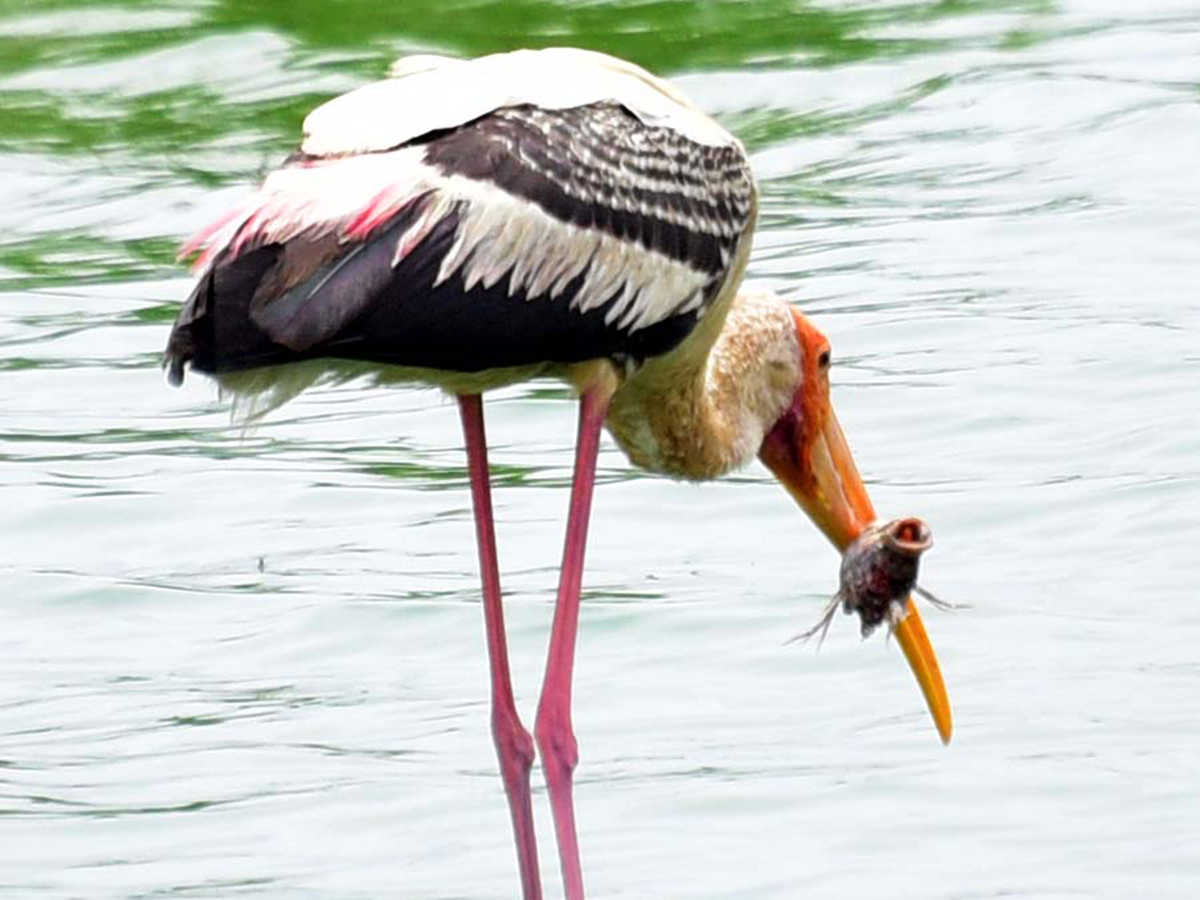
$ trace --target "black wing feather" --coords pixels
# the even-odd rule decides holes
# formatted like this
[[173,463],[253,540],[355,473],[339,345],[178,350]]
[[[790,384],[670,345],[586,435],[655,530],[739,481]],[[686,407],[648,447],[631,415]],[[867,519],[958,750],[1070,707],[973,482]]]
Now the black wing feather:
[[282,245],[265,246],[230,260],[218,259],[186,303],[169,340],[167,356],[173,382],[180,380],[185,361],[196,371],[218,374],[321,356],[463,372],[541,363],[567,363],[607,357],[643,359],[670,351],[696,325],[696,313],[684,313],[629,334],[604,321],[613,300],[584,313],[570,305],[585,276],[579,275],[557,298],[537,297],[532,303],[522,290],[510,294],[507,277],[488,288],[478,284],[468,291],[458,273],[435,285],[441,262],[453,243],[459,219],[454,212],[440,221],[423,241],[396,266],[391,266],[398,240],[410,224],[407,218],[394,222],[282,294],[267,297],[259,288],[273,284],[272,267],[280,264]]
[[[672,309],[695,306],[635,331],[606,321],[624,286],[598,304],[588,295],[584,313],[573,303],[584,285],[589,266],[556,296],[529,297],[524,288],[511,290],[512,271],[489,288],[477,283],[467,290],[462,266],[439,284],[436,278],[457,234],[464,206],[447,215],[396,265],[396,247],[432,199],[417,198],[365,240],[343,242],[332,232],[301,234],[282,243],[219,253],[180,313],[166,351],[172,381],[181,380],[184,362],[201,372],[221,373],[323,356],[465,372],[542,363],[569,363],[604,357],[633,362],[668,352],[687,336],[718,291],[753,215],[753,183],[740,148],[699,146],[668,128],[646,126],[618,104],[600,103],[551,112],[528,106],[504,108],[456,129],[427,137],[424,163],[447,176],[470,179],[535,206],[567,227],[589,229],[641,246],[688,267],[705,279],[701,297],[680,297]],[[482,244],[470,252],[488,253]]]

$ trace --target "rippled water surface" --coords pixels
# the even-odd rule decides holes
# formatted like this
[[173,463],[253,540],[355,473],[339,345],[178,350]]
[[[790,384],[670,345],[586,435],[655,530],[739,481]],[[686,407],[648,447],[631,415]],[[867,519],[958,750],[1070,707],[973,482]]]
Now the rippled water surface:
[[[926,517],[939,538],[923,576],[929,588],[972,609],[926,617],[956,706],[957,739],[943,750],[897,649],[839,619],[821,652],[784,642],[814,622],[836,581],[836,556],[761,467],[705,487],[642,476],[606,444],[595,507],[575,700],[582,759],[576,795],[590,896],[642,898],[1193,898],[1200,895],[1200,550],[1200,15],[1194,2],[768,2],[520,3],[1,0],[0,34],[0,898],[494,898],[517,894],[514,855],[489,735],[481,616],[466,478],[455,407],[433,391],[349,385],[312,390],[245,434],[203,378],[168,390],[157,361],[189,276],[172,261],[177,242],[240,197],[294,145],[303,113],[319,100],[380,75],[394,56],[419,49],[470,54],[528,44],[575,43],[616,52],[672,76],[748,143],[763,189],[763,216],[749,275],[808,310],[834,341],[836,402],[879,509]],[[502,557],[519,703],[531,718],[552,608],[575,413],[562,387],[536,382],[489,401]],[[536,795],[548,897],[559,893],[547,805]]]

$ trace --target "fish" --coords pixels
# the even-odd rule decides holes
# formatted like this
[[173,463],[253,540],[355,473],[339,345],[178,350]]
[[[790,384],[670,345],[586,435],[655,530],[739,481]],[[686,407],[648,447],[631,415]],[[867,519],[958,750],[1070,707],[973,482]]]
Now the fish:
[[917,584],[921,556],[933,546],[932,531],[924,521],[915,517],[907,517],[869,526],[846,550],[840,565],[838,590],[814,627],[788,641],[806,641],[819,634],[818,646],[822,642],[839,607],[847,614],[858,614],[861,625],[861,636],[865,639],[886,621],[891,629],[905,618],[909,595],[916,593],[940,609],[953,609],[959,606],[941,600]]

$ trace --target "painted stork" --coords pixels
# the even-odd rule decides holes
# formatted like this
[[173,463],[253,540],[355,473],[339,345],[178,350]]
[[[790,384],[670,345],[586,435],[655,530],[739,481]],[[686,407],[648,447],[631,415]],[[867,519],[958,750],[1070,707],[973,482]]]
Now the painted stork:
[[[536,376],[564,379],[580,396],[579,425],[563,562],[534,734],[545,772],[567,898],[584,896],[571,791],[578,750],[570,721],[571,688],[585,544],[601,428],[605,425],[634,465],[679,479],[711,480],[759,457],[837,548],[844,551],[876,517],[829,401],[829,343],[807,318],[770,293],[739,293],[757,213],[755,185],[742,144],[671,85],[628,62],[590,51],[551,49],[498,54],[467,61],[427,55],[401,59],[386,79],[333,99],[307,116],[301,146],[251,197],[186,244],[182,255],[197,255],[198,283],[178,315],[164,356],[170,380],[178,385],[186,367],[214,376],[235,394],[281,384],[302,360],[314,365],[369,364],[385,381],[412,379],[438,386],[458,397],[475,517],[491,682],[492,730],[510,810],[525,899],[541,897],[530,788],[534,743],[517,714],[510,681],[492,514],[481,393]],[[911,598],[889,622],[921,686],[943,741],[950,737],[950,710],[935,658]]]

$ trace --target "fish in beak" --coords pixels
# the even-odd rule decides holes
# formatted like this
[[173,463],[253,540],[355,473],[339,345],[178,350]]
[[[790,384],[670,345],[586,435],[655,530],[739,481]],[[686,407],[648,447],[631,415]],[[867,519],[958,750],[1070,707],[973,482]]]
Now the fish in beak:
[[[847,609],[860,613],[866,632],[885,617],[916,677],[942,741],[948,744],[952,733],[952,713],[938,663],[910,592],[915,582],[917,556],[932,543],[926,527],[916,519],[905,520],[880,528],[875,525],[876,515],[829,399],[829,345],[827,339],[800,313],[794,312],[801,351],[801,379],[791,404],[766,435],[758,456],[844,557],[842,587],[838,594]],[[860,603],[848,594],[847,573],[887,581],[896,594]],[[921,534],[912,532],[919,525]]]

